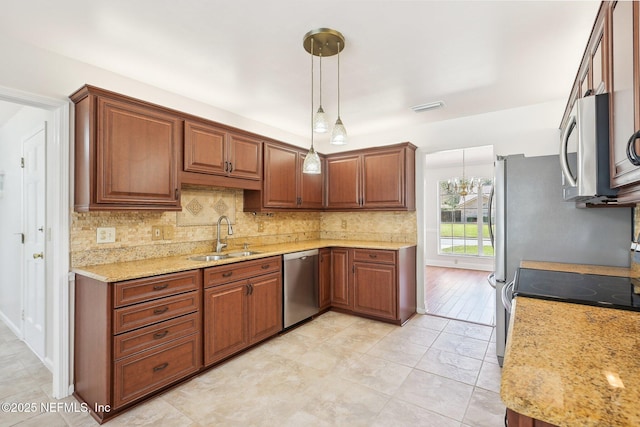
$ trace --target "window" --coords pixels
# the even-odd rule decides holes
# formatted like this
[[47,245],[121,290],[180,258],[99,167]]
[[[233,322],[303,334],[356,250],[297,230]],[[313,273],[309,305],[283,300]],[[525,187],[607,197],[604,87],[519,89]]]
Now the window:
[[466,195],[461,195],[452,188],[448,183],[461,178],[452,178],[451,180],[439,181],[438,197],[439,201],[439,242],[438,251],[441,255],[493,256],[493,248],[490,241],[488,212],[489,208],[489,199],[492,182],[492,178],[481,178],[476,180],[478,184],[473,192],[470,192]]

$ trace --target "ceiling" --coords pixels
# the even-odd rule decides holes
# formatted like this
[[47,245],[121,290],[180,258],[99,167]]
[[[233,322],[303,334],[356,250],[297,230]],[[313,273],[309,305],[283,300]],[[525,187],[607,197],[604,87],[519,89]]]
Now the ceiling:
[[[324,1],[296,0],[253,1],[245,0],[120,0],[98,1],[76,0],[4,0],[0,22],[1,34],[214,106],[304,137],[309,135],[310,111],[310,55],[302,48],[303,35],[312,28],[329,27],[342,32],[347,44],[340,57],[341,116],[350,136],[361,135],[567,98],[600,2],[596,1],[517,1],[331,0]],[[336,121],[336,56],[323,59],[323,106],[331,121]],[[445,108],[416,114],[408,107],[437,100],[445,101]]]

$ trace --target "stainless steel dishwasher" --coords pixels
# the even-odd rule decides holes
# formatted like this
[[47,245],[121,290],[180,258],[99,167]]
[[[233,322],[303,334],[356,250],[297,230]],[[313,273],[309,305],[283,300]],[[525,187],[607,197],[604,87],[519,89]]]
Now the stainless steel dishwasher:
[[287,328],[318,313],[319,309],[318,297],[318,249],[286,254],[283,256],[284,266],[284,290],[283,295],[284,327]]

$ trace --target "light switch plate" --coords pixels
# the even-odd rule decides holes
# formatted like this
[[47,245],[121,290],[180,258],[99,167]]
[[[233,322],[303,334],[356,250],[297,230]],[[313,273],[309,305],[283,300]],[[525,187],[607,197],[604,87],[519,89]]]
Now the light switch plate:
[[97,235],[96,239],[97,243],[115,243],[116,231],[115,227],[97,227]]

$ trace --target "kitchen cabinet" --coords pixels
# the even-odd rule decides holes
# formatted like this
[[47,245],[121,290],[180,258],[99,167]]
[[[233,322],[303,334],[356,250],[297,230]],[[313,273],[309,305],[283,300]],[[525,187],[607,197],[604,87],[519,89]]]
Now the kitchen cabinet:
[[[416,305],[415,246],[396,250],[332,248],[330,273],[331,281],[331,306],[339,311],[360,315],[398,324],[403,324],[415,313]],[[322,269],[320,282],[324,281]]]
[[328,248],[319,249],[319,269],[318,267],[319,275],[319,307],[320,311],[328,309],[331,305],[331,274],[332,270],[331,257],[331,250]]
[[244,210],[255,212],[277,210],[323,210],[323,174],[302,174],[302,167],[307,151],[283,144],[268,141],[264,146],[264,178],[262,190],[256,191],[244,191]]
[[[610,104],[610,129],[611,185],[619,188],[618,200],[624,202],[640,202],[640,162],[636,159],[640,149],[640,141],[636,133],[640,128],[640,82],[637,77],[640,72],[640,43],[638,30],[640,23],[640,8],[637,2],[627,2],[619,1],[611,4],[609,16],[610,17],[611,39],[610,45],[612,74],[612,90]],[[628,152],[637,154],[630,158]]]
[[508,408],[507,409],[507,425],[510,427],[556,427],[555,425],[526,416],[518,413]]
[[198,372],[202,366],[201,327],[201,312],[202,276],[200,270],[189,271],[112,283],[107,283],[81,275],[76,276],[75,295],[74,395],[87,404],[96,420],[102,422],[115,415],[128,406]]
[[221,127],[208,123],[192,120],[186,120],[184,127],[184,171],[257,181],[262,180],[262,140],[228,130]]
[[349,257],[349,250],[340,248],[331,248],[331,303],[332,307],[341,308],[352,311],[352,298],[350,294],[349,277],[350,266]]
[[416,147],[409,143],[404,143],[391,146],[350,152],[337,155],[328,156],[326,162],[326,209],[331,210],[415,210],[415,153]]
[[590,95],[610,92],[611,88],[609,55],[609,44],[610,40],[609,29],[608,4],[603,3],[600,8],[580,64],[561,123],[563,129],[576,100]]
[[281,256],[276,256],[257,260],[212,267],[204,269],[204,365],[207,366],[224,359],[256,343],[274,335],[281,331],[283,326]]
[[173,112],[157,106],[90,86],[85,86],[70,96],[75,105],[75,147],[74,210],[80,212],[99,210],[180,210],[178,164],[182,142],[182,120]]
[[393,320],[397,318],[396,264],[396,251],[353,249],[353,291],[354,297],[353,312]]

